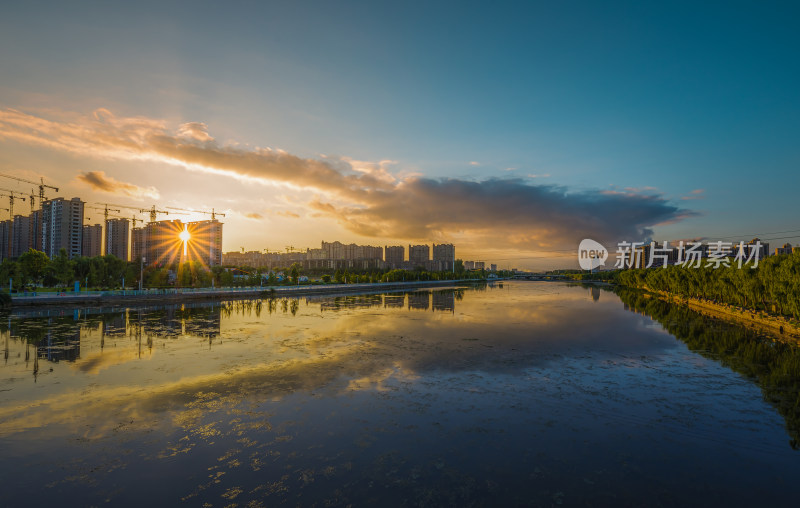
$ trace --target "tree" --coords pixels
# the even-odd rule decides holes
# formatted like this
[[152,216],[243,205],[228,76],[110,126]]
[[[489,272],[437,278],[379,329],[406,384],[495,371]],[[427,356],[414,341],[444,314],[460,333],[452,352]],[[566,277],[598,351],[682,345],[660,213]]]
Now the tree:
[[13,289],[20,290],[24,288],[24,281],[20,266],[20,263],[7,259],[5,259],[0,266],[0,281],[4,286],[10,279],[13,284]]
[[69,258],[65,248],[61,248],[57,256],[52,261],[50,264],[54,278],[60,286],[66,286],[74,280],[74,272],[73,263]]
[[22,277],[21,284],[26,285],[30,282],[36,283],[41,280],[49,263],[49,258],[45,253],[34,249],[31,249],[19,257],[20,273]]
[[105,266],[105,276],[102,284],[106,287],[113,288],[121,284],[122,278],[125,274],[126,270],[126,263],[118,257],[109,254],[102,257],[103,262]]
[[[138,284],[140,273],[140,268],[138,263],[134,262],[128,262],[126,266],[125,273],[125,282],[126,286],[131,287],[138,288]],[[208,285],[210,285],[210,277]]]
[[219,280],[219,285],[224,287],[225,286],[232,286],[234,281],[233,274],[230,270],[225,270],[220,273]]
[[83,284],[87,283],[88,277],[90,273],[91,267],[91,258],[89,257],[81,256],[73,260],[73,268],[76,279],[80,281]]

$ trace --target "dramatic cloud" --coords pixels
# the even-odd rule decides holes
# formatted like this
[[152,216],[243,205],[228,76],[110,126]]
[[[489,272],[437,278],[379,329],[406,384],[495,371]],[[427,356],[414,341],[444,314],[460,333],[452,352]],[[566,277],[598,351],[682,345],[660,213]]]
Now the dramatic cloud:
[[117,195],[140,199],[148,198],[157,199],[160,197],[157,189],[153,187],[144,188],[131,183],[122,182],[108,176],[102,171],[92,171],[79,174],[76,178],[80,182],[88,185],[95,190]]
[[[431,179],[416,175],[399,176],[389,171],[395,161],[367,162],[323,156],[319,159],[301,158],[277,149],[221,145],[210,136],[206,125],[198,122],[185,123],[172,130],[162,121],[144,118],[120,118],[101,108],[91,116],[55,121],[13,110],[0,110],[0,137],[87,156],[127,160],[147,160],[252,181],[310,189],[317,194],[308,205],[316,216],[333,218],[349,230],[364,236],[427,241],[457,238],[498,248],[541,249],[572,248],[581,238],[588,237],[602,241],[641,240],[651,236],[653,226],[682,220],[693,213],[675,206],[651,188],[574,192],[556,185],[534,185],[520,178],[492,179],[476,181],[456,179]],[[97,173],[81,174],[82,181],[104,190],[126,185]],[[140,188],[133,186],[128,193]]]
[[546,185],[530,185],[519,179],[493,179],[477,182],[449,179],[440,180],[417,178],[399,183],[391,192],[375,192],[368,206],[337,206],[317,200],[313,205],[320,213],[336,217],[349,229],[366,236],[413,238],[436,238],[445,233],[469,232],[487,242],[511,244],[520,248],[554,248],[569,245],[587,237],[606,241],[641,240],[652,236],[652,226],[681,220],[692,213],[670,204],[660,195],[592,191],[573,193],[562,187]]

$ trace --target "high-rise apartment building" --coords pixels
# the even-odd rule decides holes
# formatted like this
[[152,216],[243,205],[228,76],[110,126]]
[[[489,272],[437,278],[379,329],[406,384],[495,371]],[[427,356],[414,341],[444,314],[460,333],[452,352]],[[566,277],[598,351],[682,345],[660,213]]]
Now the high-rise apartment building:
[[130,230],[128,219],[117,218],[115,219],[110,219],[105,222],[106,228],[106,233],[104,249],[105,253],[113,255],[125,261],[129,261],[128,247],[129,243],[128,241]]
[[453,244],[433,244],[433,257],[432,270],[452,270],[455,257],[455,248]]
[[315,249],[309,254],[318,259],[345,260],[363,260],[370,259],[374,260],[383,259],[383,248],[379,247],[353,244],[343,244],[337,241],[333,242],[327,242],[323,241],[319,250]]
[[29,250],[33,246],[32,243],[31,216],[26,216],[18,215],[13,218],[11,246],[11,257],[14,258],[18,257]]
[[12,229],[13,221],[10,220],[0,221],[0,261],[9,258],[11,253],[12,235]]
[[187,245],[187,260],[192,261],[199,261],[204,265],[208,267],[222,265],[222,228],[223,224],[217,220],[209,220],[187,223],[186,228],[190,235],[190,239]]
[[[208,267],[222,265],[222,223],[215,219],[187,223],[177,220],[151,222],[140,228],[133,228],[132,233],[132,259],[136,261],[143,257],[145,264],[156,264],[160,266],[169,266],[176,262],[198,261]],[[186,243],[184,256],[184,242],[179,238],[184,229],[189,232],[189,239]]]
[[42,210],[40,209],[34,211],[29,215],[30,221],[29,247],[39,251],[44,251],[43,242],[43,217]]
[[182,221],[178,220],[167,220],[147,223],[144,227],[146,231],[145,236],[145,248],[144,253],[145,263],[150,265],[169,266],[180,260],[183,244],[179,236],[184,229]]
[[73,258],[81,255],[85,203],[76,197],[69,200],[62,198],[56,198],[42,203],[42,225],[43,251],[52,259],[63,248],[67,251],[68,257]]
[[384,250],[385,254],[385,262],[388,268],[395,268],[393,269],[401,268],[403,264],[405,256],[405,248],[402,246],[386,246]]
[[427,245],[409,245],[409,263],[415,268],[418,266],[427,267],[430,259],[430,247]]
[[146,243],[147,231],[146,226],[138,228],[133,228],[131,232],[131,261],[138,261],[143,258],[147,261],[146,256]]
[[89,257],[94,257],[102,255],[102,227],[99,223],[94,225],[87,225],[83,226],[82,241],[82,256]]

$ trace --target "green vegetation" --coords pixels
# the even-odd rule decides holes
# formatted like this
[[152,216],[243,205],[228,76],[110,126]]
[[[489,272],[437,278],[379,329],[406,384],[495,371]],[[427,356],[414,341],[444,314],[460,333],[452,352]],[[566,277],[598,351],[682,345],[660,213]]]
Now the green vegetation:
[[733,305],[753,311],[765,311],[779,315],[800,319],[800,251],[795,253],[776,256],[770,256],[760,261],[756,269],[746,265],[741,268],[734,266],[715,269],[703,267],[695,268],[675,266],[664,268],[636,269],[619,271],[616,277],[618,283],[625,286],[664,292],[677,296],[707,299],[715,302]]
[[772,340],[744,327],[721,320],[706,317],[683,306],[666,302],[642,292],[619,286],[616,291],[627,307],[636,312],[643,312],[659,322],[670,333],[687,344],[689,348],[705,357],[720,361],[723,365],[756,381],[760,386],[765,400],[775,406],[785,420],[792,448],[800,449],[800,349],[795,345]]
[[608,270],[592,272],[588,272],[584,270],[555,270],[546,273],[549,275],[561,275],[573,280],[580,281],[603,281],[612,283],[616,283],[621,270]]
[[14,292],[26,291],[72,290],[74,283],[79,282],[82,289],[122,289],[124,280],[126,288],[138,288],[140,273],[144,278],[144,287],[207,287],[212,285],[212,280],[218,285],[233,285],[233,275],[220,267],[209,270],[198,262],[192,262],[167,266],[150,266],[141,270],[138,262],[126,262],[112,255],[69,259],[67,253],[63,248],[52,260],[43,252],[31,249],[15,260],[6,259],[0,265],[0,283],[7,285],[11,279]]
[[[288,267],[259,268],[243,267],[227,267],[238,274],[235,280],[224,284],[244,287],[264,285],[271,286],[306,284],[326,284],[330,283],[345,284],[414,281],[454,280],[473,279],[486,279],[490,273],[485,270],[465,270],[461,260],[456,260],[455,264],[456,270],[434,271],[428,271],[421,267],[413,270],[389,269],[338,269],[334,270],[318,268],[310,269],[305,269],[297,262]],[[513,274],[508,271],[499,271],[495,273],[499,277],[509,277]],[[304,275],[310,279],[304,282],[299,279]],[[278,280],[279,274],[283,280]]]
[[[429,272],[421,267],[415,270],[338,270],[304,269],[300,263],[294,263],[288,267],[272,268],[226,267],[216,266],[209,268],[196,261],[166,266],[160,265],[141,267],[138,261],[126,262],[112,255],[69,259],[64,248],[52,260],[43,252],[31,249],[16,260],[4,260],[0,265],[0,285],[13,281],[13,291],[71,291],[75,282],[79,282],[82,289],[102,290],[121,289],[124,283],[127,289],[138,289],[141,275],[144,288],[186,287],[250,287],[338,283],[342,284],[463,279],[485,279],[489,274],[484,270],[465,271],[457,259],[456,271]],[[498,272],[499,277],[510,276],[509,272]]]

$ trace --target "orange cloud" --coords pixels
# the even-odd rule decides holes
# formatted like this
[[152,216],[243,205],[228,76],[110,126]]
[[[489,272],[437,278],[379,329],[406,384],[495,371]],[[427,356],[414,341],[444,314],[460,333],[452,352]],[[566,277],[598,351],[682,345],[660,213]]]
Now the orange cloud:
[[[243,148],[237,145],[220,145],[208,132],[208,126],[199,122],[184,123],[172,130],[163,121],[138,117],[118,117],[103,108],[88,116],[73,116],[66,120],[51,120],[14,110],[0,110],[0,137],[85,156],[126,160],[149,160],[244,180],[283,184],[315,193],[308,207],[315,211],[314,216],[332,218],[351,231],[364,236],[428,241],[467,237],[500,248],[532,249],[564,245],[572,247],[582,238],[589,237],[599,240],[638,240],[650,236],[653,225],[670,223],[693,216],[693,212],[678,208],[651,188],[577,192],[555,185],[533,184],[521,178],[489,179],[482,181],[425,178],[417,174],[395,175],[389,171],[395,161],[365,162],[347,158],[302,158],[274,148]],[[115,188],[104,174],[102,179],[84,174],[81,178],[91,185]],[[291,211],[282,216],[295,216]]]
[[76,178],[79,182],[86,184],[95,190],[112,194],[125,196],[140,200],[146,198],[159,199],[159,191],[154,187],[141,187],[134,184],[120,181],[108,176],[102,171],[91,171],[79,174]]

